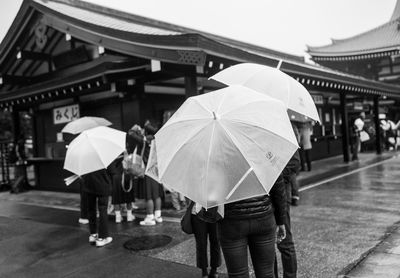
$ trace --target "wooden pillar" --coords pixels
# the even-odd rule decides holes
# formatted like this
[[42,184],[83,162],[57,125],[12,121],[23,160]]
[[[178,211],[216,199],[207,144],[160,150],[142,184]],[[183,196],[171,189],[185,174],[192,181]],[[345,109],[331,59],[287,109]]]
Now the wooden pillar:
[[376,150],[377,154],[381,154],[382,153],[381,142],[381,133],[379,117],[379,96],[375,96],[377,97],[374,97],[374,108],[373,106],[374,118],[375,127],[376,133],[375,131],[376,141],[375,139],[376,145]]
[[344,162],[349,162],[350,155],[349,150],[350,145],[349,134],[349,129],[348,116],[346,104],[347,104],[345,92],[343,90],[340,94],[340,106],[342,125],[341,123],[342,142],[342,146],[343,156]]
[[13,128],[14,142],[18,142],[17,141],[20,135],[21,131],[19,115],[19,110],[14,107],[13,108],[12,114]]
[[190,98],[189,97],[198,95],[197,86],[197,80],[196,76],[192,75],[194,76],[185,76],[185,94],[186,98]]

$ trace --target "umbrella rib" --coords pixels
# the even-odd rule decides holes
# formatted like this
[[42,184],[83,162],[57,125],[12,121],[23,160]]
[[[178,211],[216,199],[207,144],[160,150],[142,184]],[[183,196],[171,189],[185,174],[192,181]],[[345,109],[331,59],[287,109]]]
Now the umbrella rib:
[[[209,146],[207,159],[206,168],[206,176],[203,183],[204,184],[203,187],[205,190],[206,191],[208,191],[208,189],[205,185],[207,184],[208,176],[208,171],[210,163],[211,154],[212,148],[212,142],[214,138],[215,130],[215,121],[213,121],[213,127],[210,140],[209,142]],[[208,208],[208,198],[206,201],[206,205]],[[206,194],[207,197],[207,192],[205,192]]]
[[251,166],[246,172],[236,184],[225,198],[225,200],[228,200],[236,190],[239,186],[251,172],[253,169]]

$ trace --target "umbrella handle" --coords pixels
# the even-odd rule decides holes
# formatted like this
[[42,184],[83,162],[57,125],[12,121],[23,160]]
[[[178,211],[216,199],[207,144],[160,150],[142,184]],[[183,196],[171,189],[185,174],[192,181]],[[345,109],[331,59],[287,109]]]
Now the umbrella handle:
[[67,186],[68,186],[74,182],[75,180],[79,178],[79,176],[77,175],[72,175],[72,176],[65,178],[64,181],[66,185]]

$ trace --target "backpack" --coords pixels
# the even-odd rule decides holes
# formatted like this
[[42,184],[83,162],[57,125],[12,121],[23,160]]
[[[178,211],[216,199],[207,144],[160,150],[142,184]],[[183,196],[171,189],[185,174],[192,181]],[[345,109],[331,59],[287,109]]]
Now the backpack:
[[123,169],[125,174],[128,174],[134,177],[144,177],[145,169],[145,165],[143,161],[143,157],[145,146],[145,140],[143,143],[142,150],[140,154],[141,155],[137,154],[137,147],[135,148],[133,153],[132,154],[128,154],[127,152],[124,153],[124,157],[122,163]]

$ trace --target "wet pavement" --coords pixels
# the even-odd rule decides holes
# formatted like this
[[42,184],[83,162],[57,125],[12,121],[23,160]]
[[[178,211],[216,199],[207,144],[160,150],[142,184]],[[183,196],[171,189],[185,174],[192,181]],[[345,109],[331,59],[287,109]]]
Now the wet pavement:
[[[139,225],[140,217],[144,216],[143,208],[136,212],[137,220],[132,223],[115,224],[110,216],[111,233],[114,238],[113,243],[103,248],[91,247],[87,241],[88,237],[87,226],[78,224],[79,210],[79,195],[72,193],[45,192],[32,190],[18,195],[0,192],[0,277],[201,277],[201,273],[195,266],[195,243],[193,237],[185,234],[180,230],[179,221],[181,214],[169,209],[163,211],[165,222],[152,227],[143,227]],[[301,172],[298,179],[302,185],[299,206],[292,208],[292,224],[298,256],[299,273],[297,277],[399,277],[400,273],[400,182],[400,160],[394,152],[379,156],[372,154],[361,154],[359,162],[343,163],[341,157],[313,162],[313,172]],[[147,250],[126,249],[123,245],[133,240],[141,241],[158,239],[161,246]],[[224,265],[219,271],[226,273]],[[143,203],[138,202],[139,207],[143,207]]]

